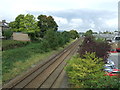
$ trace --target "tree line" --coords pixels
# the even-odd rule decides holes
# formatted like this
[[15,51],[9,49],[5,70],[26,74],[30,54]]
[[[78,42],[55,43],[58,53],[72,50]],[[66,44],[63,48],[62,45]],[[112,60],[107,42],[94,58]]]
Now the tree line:
[[17,16],[14,21],[10,22],[9,25],[10,29],[9,30],[5,30],[3,33],[4,36],[8,39],[10,38],[13,32],[22,32],[28,34],[31,39],[32,42],[36,41],[37,42],[42,41],[40,42],[44,42],[44,44],[49,46],[51,48],[55,49],[59,46],[63,46],[65,44],[71,40],[69,39],[75,39],[79,37],[79,35],[77,31],[76,30],[64,31],[62,32],[58,31],[58,26],[53,17],[52,16],[40,15],[37,17],[37,19],[32,15],[29,14],[25,15],[21,14]]

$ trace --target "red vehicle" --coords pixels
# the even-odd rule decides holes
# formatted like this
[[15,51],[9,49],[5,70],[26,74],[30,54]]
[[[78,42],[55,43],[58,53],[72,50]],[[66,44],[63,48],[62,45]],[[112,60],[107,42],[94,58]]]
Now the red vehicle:
[[110,72],[106,72],[105,76],[115,76],[119,77],[120,75],[120,69],[112,69],[114,70]]
[[109,51],[109,53],[118,53],[116,49],[111,49],[113,50]]

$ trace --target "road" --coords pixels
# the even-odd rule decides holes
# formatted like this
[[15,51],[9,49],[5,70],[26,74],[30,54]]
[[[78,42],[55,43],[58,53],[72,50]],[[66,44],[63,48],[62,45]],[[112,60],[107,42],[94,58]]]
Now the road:
[[111,58],[112,62],[113,60],[115,64],[119,69],[120,67],[120,53],[111,53],[109,57],[110,60]]

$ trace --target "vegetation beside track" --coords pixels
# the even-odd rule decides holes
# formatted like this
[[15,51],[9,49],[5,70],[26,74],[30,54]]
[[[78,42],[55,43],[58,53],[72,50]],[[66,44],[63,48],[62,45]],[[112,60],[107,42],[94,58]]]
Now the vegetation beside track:
[[66,68],[67,74],[69,78],[70,86],[73,88],[117,88],[115,89],[119,88],[120,82],[119,83],[120,79],[116,77],[104,76],[105,72],[103,71],[103,67],[104,63],[99,61],[103,60],[101,59],[103,58],[99,58],[95,56],[95,53],[86,53],[86,55],[84,55],[84,58],[81,58],[77,55],[70,59]]
[[119,82],[120,80],[116,77],[104,76],[105,72],[103,70],[103,65],[105,64],[108,54],[107,52],[112,48],[110,46],[105,40],[97,38],[99,39],[97,39],[87,32],[86,36],[85,37],[83,42],[78,51],[78,54],[69,60],[68,65],[66,67],[66,71],[69,78],[69,82],[70,82],[72,88],[119,88],[120,82]]
[[66,43],[64,46],[60,47],[55,50],[48,48],[42,43],[31,43],[28,45],[23,47],[12,49],[8,49],[10,50],[3,51],[2,56],[2,71],[3,79],[2,77],[3,83],[8,81],[21,73],[25,71],[29,68],[33,66],[42,60],[43,60],[54,54],[59,52],[60,51],[65,47],[67,46],[75,40],[72,40],[71,38],[70,42]]
[[[78,38],[79,36],[78,32],[75,30],[66,31],[60,32],[56,30],[58,30],[58,26],[53,17],[52,16],[40,15],[36,18],[39,20],[36,20],[34,16],[29,14],[25,15],[21,14],[17,16],[14,21],[9,23],[9,27],[10,27],[8,30],[4,30],[3,35],[7,40],[3,40],[2,62],[2,66],[3,82],[7,81],[19,74],[23,71],[30,67],[32,65],[36,63],[42,59],[44,59],[48,56],[52,55],[53,53],[58,52],[62,47],[63,49],[65,45],[70,42],[71,38],[72,40]],[[11,39],[13,31],[14,32],[20,32],[28,34],[31,40],[31,42],[24,42],[9,40],[10,39]]]
[[2,40],[2,50],[15,49],[13,48],[23,47],[29,44],[30,43],[25,41],[21,41],[9,40]]

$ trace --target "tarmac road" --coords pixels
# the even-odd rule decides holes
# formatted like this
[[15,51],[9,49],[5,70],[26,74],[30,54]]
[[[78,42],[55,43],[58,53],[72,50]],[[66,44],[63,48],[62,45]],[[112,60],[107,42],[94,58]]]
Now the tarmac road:
[[116,66],[116,67],[120,68],[120,53],[111,53],[109,57],[109,60],[110,58],[113,62],[114,60],[114,62]]

